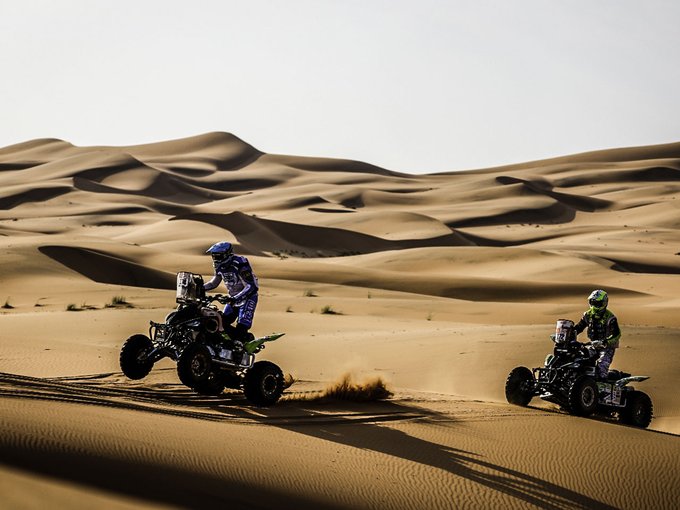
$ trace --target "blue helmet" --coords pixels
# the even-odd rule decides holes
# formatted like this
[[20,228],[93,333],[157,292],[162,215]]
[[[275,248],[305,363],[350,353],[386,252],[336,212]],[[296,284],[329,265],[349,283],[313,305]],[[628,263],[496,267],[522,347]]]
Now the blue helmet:
[[231,243],[224,241],[213,244],[206,252],[206,254],[210,254],[215,264],[220,264],[224,262],[229,261],[233,255],[233,247]]

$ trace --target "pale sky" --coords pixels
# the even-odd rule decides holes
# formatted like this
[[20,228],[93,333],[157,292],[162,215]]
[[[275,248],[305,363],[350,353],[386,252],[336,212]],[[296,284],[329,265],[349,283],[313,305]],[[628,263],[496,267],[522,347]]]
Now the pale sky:
[[36,138],[55,137],[80,145],[130,145],[185,137],[212,131],[229,131],[266,153],[353,158],[397,171],[420,173],[488,167],[599,149],[680,141],[680,3],[676,0],[380,0],[182,0],[0,0],[0,147]]

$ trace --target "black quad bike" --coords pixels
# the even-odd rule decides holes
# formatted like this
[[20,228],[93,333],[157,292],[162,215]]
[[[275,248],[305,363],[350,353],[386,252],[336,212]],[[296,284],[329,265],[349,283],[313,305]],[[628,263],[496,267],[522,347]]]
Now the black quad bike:
[[241,389],[250,402],[258,406],[270,406],[277,402],[284,390],[284,378],[281,369],[270,361],[255,361],[255,354],[265,347],[264,343],[280,338],[284,334],[274,334],[255,339],[252,335],[244,342],[235,341],[228,334],[236,329],[226,324],[220,310],[212,302],[216,301],[224,303],[231,298],[218,294],[206,297],[201,276],[188,272],[179,272],[177,276],[177,309],[167,315],[163,324],[150,321],[149,335],[137,334],[127,338],[120,352],[120,367],[128,378],[136,380],[146,377],[156,362],[167,357],[176,362],[178,376],[182,383],[202,395],[220,395],[226,388]]
[[611,417],[617,416],[619,421],[625,424],[645,428],[650,424],[653,414],[653,404],[648,395],[629,386],[628,383],[647,380],[649,376],[636,376],[617,370],[610,370],[606,380],[599,380],[596,375],[597,350],[589,343],[581,343],[577,341],[573,321],[562,319],[557,321],[555,336],[551,335],[554,345],[553,354],[547,356],[543,367],[531,369],[522,366],[514,368],[506,379],[505,392],[507,402],[526,407],[535,395],[556,404],[571,414],[582,416],[589,416],[596,413]]

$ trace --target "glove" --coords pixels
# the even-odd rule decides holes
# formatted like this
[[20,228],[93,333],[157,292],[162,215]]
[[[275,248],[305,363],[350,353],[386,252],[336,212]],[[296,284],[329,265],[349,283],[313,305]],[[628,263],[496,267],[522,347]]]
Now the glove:
[[216,300],[222,304],[229,304],[233,303],[233,299],[229,296],[223,295],[219,295]]
[[592,345],[596,350],[600,350],[604,349],[605,345],[604,342],[600,341],[594,341],[593,340]]

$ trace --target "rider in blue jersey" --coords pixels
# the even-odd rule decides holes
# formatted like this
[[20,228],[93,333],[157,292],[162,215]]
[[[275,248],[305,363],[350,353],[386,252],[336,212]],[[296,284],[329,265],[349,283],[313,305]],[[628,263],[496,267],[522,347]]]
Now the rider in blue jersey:
[[[253,338],[248,331],[252,326],[255,310],[258,300],[258,281],[247,258],[233,254],[233,247],[231,243],[225,241],[214,244],[205,252],[212,256],[215,274],[212,279],[204,284],[205,291],[214,290],[223,280],[228,291],[229,301],[225,306],[223,312],[226,333],[234,340],[244,342]],[[235,327],[230,324],[237,320]]]

